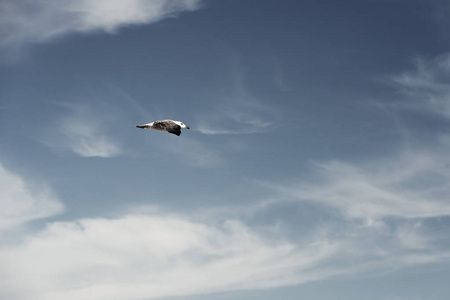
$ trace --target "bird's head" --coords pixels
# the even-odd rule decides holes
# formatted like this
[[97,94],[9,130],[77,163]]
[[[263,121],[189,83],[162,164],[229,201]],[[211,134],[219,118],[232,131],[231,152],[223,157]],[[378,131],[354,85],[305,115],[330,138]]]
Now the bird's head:
[[182,128],[191,129],[189,127],[182,122],[178,121],[173,121]]

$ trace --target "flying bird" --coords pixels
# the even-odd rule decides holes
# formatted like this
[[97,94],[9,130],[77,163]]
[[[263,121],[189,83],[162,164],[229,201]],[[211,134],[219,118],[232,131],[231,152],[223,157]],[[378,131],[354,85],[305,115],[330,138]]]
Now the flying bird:
[[151,129],[161,131],[166,131],[175,135],[180,136],[181,132],[181,128],[191,129],[182,122],[168,119],[165,120],[162,120],[149,123],[142,125],[138,125],[135,127],[145,129]]

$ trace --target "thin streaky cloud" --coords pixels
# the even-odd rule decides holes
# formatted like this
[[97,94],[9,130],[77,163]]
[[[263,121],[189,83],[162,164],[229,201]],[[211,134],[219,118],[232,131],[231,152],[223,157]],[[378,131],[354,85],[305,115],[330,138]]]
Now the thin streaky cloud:
[[204,134],[210,135],[214,135],[227,134],[231,135],[250,134],[263,132],[273,123],[269,122],[254,122],[251,124],[240,123],[234,124],[233,129],[225,129],[227,125],[222,125],[224,128],[220,128],[214,127],[217,126],[210,123],[208,124],[202,121],[199,121],[196,126],[196,130]]
[[[271,115],[263,111],[246,107],[245,103],[236,103],[224,108],[219,109],[215,112],[211,112],[200,115],[197,115],[196,121],[193,127],[193,129],[208,135],[218,135],[222,134],[235,135],[245,134],[260,133],[268,131],[273,124]],[[270,120],[264,120],[264,118],[268,118]]]
[[357,165],[340,161],[333,161],[326,163],[315,163],[315,181],[299,180],[293,185],[266,183],[266,185],[273,188],[286,196],[303,201],[313,201],[325,204],[340,211],[345,218],[365,220],[368,224],[385,217],[410,218],[422,218],[446,216],[450,215],[450,206],[446,200],[450,190],[446,183],[450,178],[450,172],[446,165],[445,157],[428,153],[402,153],[395,157],[362,165]]
[[430,60],[426,60],[422,58],[415,59],[414,69],[392,77],[392,82],[396,84],[408,97],[411,101],[407,103],[402,102],[401,107],[405,107],[417,110],[426,111],[446,117],[450,119],[450,86],[449,82],[450,78],[450,54],[445,54]]
[[218,103],[214,110],[204,111],[197,114],[195,127],[200,133],[211,135],[230,135],[249,134],[266,132],[271,129],[278,114],[277,109],[265,104],[254,96],[246,83],[247,72],[241,59],[233,57],[231,65],[230,75],[232,79],[231,93],[228,95],[216,96]]
[[205,134],[211,135],[228,134],[234,135],[258,133],[269,131],[273,123],[274,116],[266,106],[262,105],[258,105],[258,100],[252,99],[250,104],[245,97],[240,97],[238,98],[224,100],[227,104],[219,104],[214,111],[207,111],[197,114],[195,123],[193,129]]

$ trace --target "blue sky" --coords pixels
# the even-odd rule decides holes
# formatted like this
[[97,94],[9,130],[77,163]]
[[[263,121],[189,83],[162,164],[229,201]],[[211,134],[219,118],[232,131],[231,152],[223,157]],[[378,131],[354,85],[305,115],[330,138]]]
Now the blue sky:
[[[288,299],[346,299],[391,300],[448,299],[449,289],[450,143],[450,1],[405,0],[278,0],[184,0],[113,0],[53,1],[5,0],[0,3],[0,200],[0,256],[0,298],[19,300],[85,299],[100,300],[175,299],[201,300]],[[169,118],[182,121],[191,127],[178,136],[161,132],[137,129],[136,125]]]

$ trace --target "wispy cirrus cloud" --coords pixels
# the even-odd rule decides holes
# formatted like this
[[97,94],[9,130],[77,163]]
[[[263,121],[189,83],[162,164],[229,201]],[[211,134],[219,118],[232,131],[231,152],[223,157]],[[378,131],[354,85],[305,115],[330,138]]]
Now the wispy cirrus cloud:
[[132,0],[128,1],[112,0],[50,1],[40,0],[36,1],[28,0],[5,0],[0,3],[0,47],[18,47],[32,43],[41,43],[57,37],[72,33],[86,33],[96,31],[101,31],[113,33],[119,28],[132,25],[150,24],[175,15],[184,11],[191,11],[197,9],[199,5],[199,0]]
[[105,110],[100,110],[104,113],[98,113],[99,109],[98,106],[102,106],[102,103],[92,104],[71,104],[67,103],[63,105],[68,111],[64,116],[59,118],[53,122],[53,127],[48,131],[42,139],[44,143],[49,146],[67,150],[83,157],[100,157],[105,158],[117,156],[122,153],[120,142],[113,138],[110,133],[114,123],[113,121],[115,117],[110,114],[104,114]]
[[[448,124],[450,115],[450,55],[446,54],[428,60],[420,58],[415,59],[413,69],[391,77],[391,82],[407,99],[396,100],[390,108],[395,108],[401,118],[404,112],[417,111],[413,121],[405,121],[404,126],[408,132],[409,137],[414,136],[417,143],[403,145],[400,141],[401,150],[391,156],[355,163],[336,160],[314,163],[313,174],[309,180],[300,180],[290,185],[272,185],[278,191],[296,199],[319,202],[337,210],[346,218],[364,220],[369,223],[388,217],[405,219],[420,218],[432,218],[450,215],[450,205],[447,200],[450,195],[450,189],[447,183],[450,179],[450,161],[447,155],[450,143],[449,135],[445,131],[446,126],[429,125],[431,117],[439,121],[432,120],[442,125]],[[422,122],[422,126],[416,126],[415,122]],[[419,132],[427,131],[426,137]],[[427,142],[420,143],[425,137]]]
[[274,195],[259,208],[266,211],[275,210],[279,207],[288,207],[290,211],[301,210],[307,211],[309,232],[303,229],[303,223],[298,224],[297,218],[280,218],[281,227],[296,233],[295,239],[301,239],[295,243],[298,247],[305,247],[304,237],[312,237],[318,243],[326,243],[334,246],[329,256],[321,260],[313,269],[319,276],[313,279],[312,275],[308,273],[309,280],[319,280],[335,275],[380,274],[414,266],[450,262],[450,252],[446,246],[450,240],[450,236],[445,228],[450,217],[449,188],[450,171],[447,155],[442,155],[441,150],[434,153],[426,152],[404,152],[392,157],[360,163],[336,161],[314,163],[312,171],[308,172],[308,178],[293,180],[289,184],[260,182],[262,186],[274,190]]
[[83,157],[101,157],[105,158],[112,157],[119,155],[121,152],[120,146],[101,131],[101,126],[96,121],[73,118],[64,119],[60,129],[67,141],[66,145],[68,149]]
[[204,134],[213,135],[230,134],[234,135],[258,133],[268,131],[273,124],[274,117],[277,113],[275,108],[264,104],[253,95],[247,86],[245,81],[246,77],[246,71],[243,64],[239,58],[232,59],[230,75],[232,78],[232,83],[230,95],[217,97],[217,104],[214,110],[202,111],[197,115],[195,129]]
[[208,135],[231,134],[231,135],[248,134],[263,132],[273,124],[269,121],[265,121],[251,113],[245,113],[236,108],[236,110],[228,109],[228,112],[214,113],[208,117],[204,116],[197,121],[195,130]]
[[392,77],[393,81],[410,100],[406,103],[402,102],[401,106],[424,111],[450,118],[450,54],[445,54],[432,59],[416,58],[414,62],[414,69],[402,73]]
[[450,187],[446,184],[450,179],[449,160],[444,156],[427,153],[402,153],[397,156],[391,158],[359,165],[337,161],[333,161],[325,163],[316,163],[314,180],[301,180],[291,185],[272,185],[272,187],[284,194],[299,200],[320,202],[341,212],[345,218],[364,220],[369,224],[386,217],[409,218],[423,218],[445,216],[450,215],[450,204],[447,200],[450,193]]

